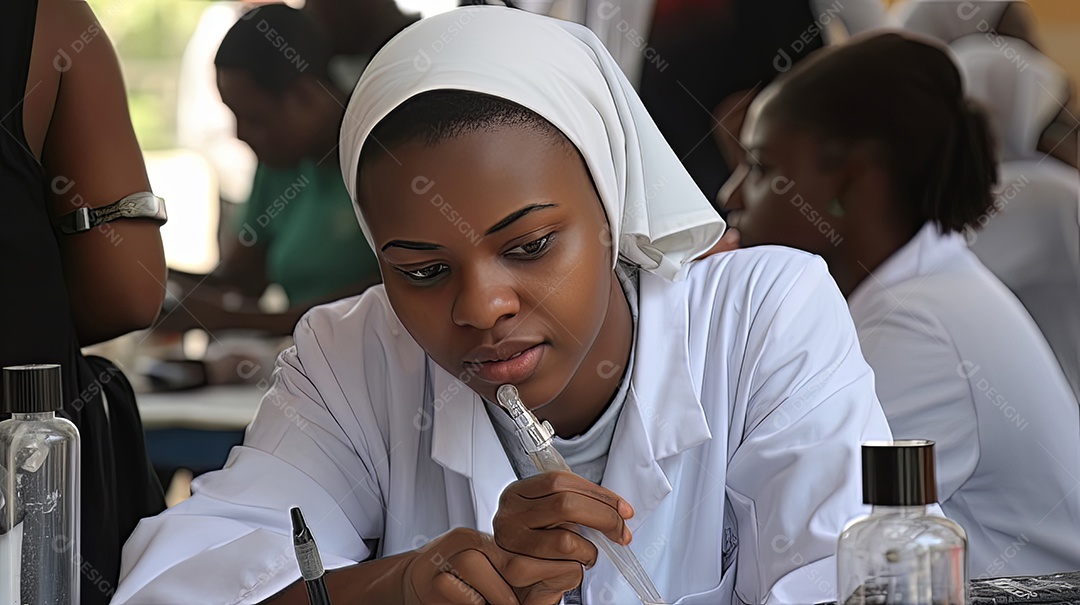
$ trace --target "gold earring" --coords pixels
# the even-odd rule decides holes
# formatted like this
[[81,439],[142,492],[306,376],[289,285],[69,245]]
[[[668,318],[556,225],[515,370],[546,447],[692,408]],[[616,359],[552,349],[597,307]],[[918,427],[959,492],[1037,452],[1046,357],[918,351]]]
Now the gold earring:
[[834,198],[829,201],[827,206],[827,210],[832,217],[840,218],[845,215],[845,209],[841,204],[838,198]]

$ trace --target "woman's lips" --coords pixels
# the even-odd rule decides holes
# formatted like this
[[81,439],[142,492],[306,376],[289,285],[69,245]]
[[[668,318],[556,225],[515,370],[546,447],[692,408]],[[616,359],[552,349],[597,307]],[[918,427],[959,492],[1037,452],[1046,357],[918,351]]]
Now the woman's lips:
[[518,384],[530,378],[535,372],[544,354],[545,345],[541,343],[525,350],[513,357],[502,361],[474,362],[467,362],[466,366],[482,380],[495,384]]

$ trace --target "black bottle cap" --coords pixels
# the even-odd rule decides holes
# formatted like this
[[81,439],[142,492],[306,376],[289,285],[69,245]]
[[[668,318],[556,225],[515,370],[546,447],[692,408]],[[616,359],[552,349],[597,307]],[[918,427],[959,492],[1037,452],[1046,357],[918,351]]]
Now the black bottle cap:
[[934,442],[927,440],[906,440],[869,442],[862,444],[862,466],[863,500],[866,504],[889,506],[914,506],[930,504],[937,501],[934,447]]
[[62,407],[62,395],[61,366],[54,364],[36,364],[34,365],[11,366],[3,368],[3,411],[7,413],[39,413],[55,411]]

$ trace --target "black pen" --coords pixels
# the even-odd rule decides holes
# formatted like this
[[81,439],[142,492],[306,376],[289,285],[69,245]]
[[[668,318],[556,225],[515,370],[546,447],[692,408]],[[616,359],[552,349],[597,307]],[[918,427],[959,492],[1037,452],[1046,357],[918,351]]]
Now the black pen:
[[290,509],[293,533],[293,543],[296,557],[301,573],[306,584],[310,605],[331,605],[324,579],[324,570],[316,544],[304,520],[301,510],[296,506]]

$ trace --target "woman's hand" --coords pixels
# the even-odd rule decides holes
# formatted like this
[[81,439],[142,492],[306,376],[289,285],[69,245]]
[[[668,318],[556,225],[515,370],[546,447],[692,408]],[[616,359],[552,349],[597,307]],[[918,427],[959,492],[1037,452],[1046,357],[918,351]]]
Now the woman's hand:
[[405,602],[410,605],[538,605],[555,605],[560,601],[564,592],[580,584],[582,573],[581,564],[564,561],[543,561],[513,554],[499,547],[492,536],[468,528],[458,528],[444,534],[413,553],[404,574]]
[[625,521],[633,516],[633,510],[629,503],[616,494],[577,475],[566,472],[547,472],[513,483],[503,491],[493,525],[495,543],[506,551],[550,564],[569,562],[577,567],[576,582],[568,586],[561,586],[563,591],[576,587],[580,583],[582,571],[580,566],[590,567],[596,563],[598,552],[595,546],[572,529],[575,524],[595,528],[617,544],[629,544],[632,537]]

